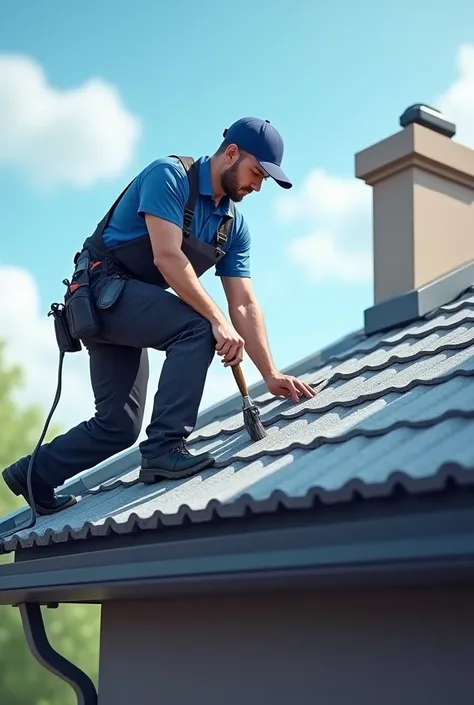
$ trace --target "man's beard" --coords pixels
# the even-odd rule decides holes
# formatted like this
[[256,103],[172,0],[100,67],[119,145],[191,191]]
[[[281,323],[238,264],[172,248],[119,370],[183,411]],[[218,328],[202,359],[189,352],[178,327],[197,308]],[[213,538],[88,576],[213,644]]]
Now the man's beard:
[[239,189],[238,182],[238,168],[241,158],[239,158],[236,163],[223,172],[221,176],[221,184],[224,192],[233,202],[240,202],[244,196],[251,192],[251,190],[243,188]]

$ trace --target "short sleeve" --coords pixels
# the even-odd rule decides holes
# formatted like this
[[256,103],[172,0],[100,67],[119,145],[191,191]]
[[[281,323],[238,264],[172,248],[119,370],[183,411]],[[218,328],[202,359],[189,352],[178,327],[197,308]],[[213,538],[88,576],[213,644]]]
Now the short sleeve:
[[142,176],[139,186],[139,195],[138,214],[143,216],[147,213],[171,222],[182,228],[184,210],[188,197],[189,186],[186,171],[182,173],[178,166],[168,162],[160,162],[152,166],[149,171]]
[[236,212],[234,225],[235,231],[232,235],[230,245],[225,255],[216,266],[215,275],[222,277],[250,277],[250,253],[251,239],[248,226],[241,214]]

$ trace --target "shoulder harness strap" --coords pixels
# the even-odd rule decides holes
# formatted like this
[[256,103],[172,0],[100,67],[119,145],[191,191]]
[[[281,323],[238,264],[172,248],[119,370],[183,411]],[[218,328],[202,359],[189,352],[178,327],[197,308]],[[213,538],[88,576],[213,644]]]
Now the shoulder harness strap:
[[131,179],[133,180],[127,185],[116,199],[115,201],[99,223],[97,227],[100,237],[107,227],[116,208],[118,204],[124,195],[131,185],[135,179]]
[[216,244],[218,249],[221,249],[221,246],[225,245],[229,236],[232,226],[235,213],[235,206],[233,201],[230,201],[230,207],[231,211],[230,215],[224,215],[222,219],[216,235]]
[[169,155],[169,157],[179,159],[187,173],[190,187],[190,192],[188,200],[185,206],[184,212],[183,233],[184,237],[188,237],[191,232],[191,226],[194,216],[194,212],[199,190],[199,180],[198,165],[192,157],[173,155]]
[[[190,185],[190,194],[184,212],[183,234],[186,238],[190,235],[192,222],[196,203],[199,191],[199,178],[198,165],[192,157],[187,157],[175,155],[169,155],[170,157],[179,159],[187,172]],[[232,226],[235,212],[235,205],[231,200],[231,211],[230,215],[224,215],[216,234],[216,249],[222,250],[222,246],[226,243]]]
[[[183,231],[187,237],[190,233],[190,230],[193,218],[196,201],[198,193],[199,177],[196,163],[192,157],[182,157],[175,155],[168,155],[180,160],[187,172],[190,184],[190,195],[185,208],[184,217],[184,224]],[[114,212],[118,204],[135,179],[135,176],[123,190],[99,223],[97,227],[100,237],[107,227]]]

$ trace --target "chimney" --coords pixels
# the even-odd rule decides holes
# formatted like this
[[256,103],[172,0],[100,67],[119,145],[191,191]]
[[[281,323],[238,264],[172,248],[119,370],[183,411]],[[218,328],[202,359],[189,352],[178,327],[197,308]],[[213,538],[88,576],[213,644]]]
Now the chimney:
[[438,111],[423,104],[409,106],[399,119],[402,130],[355,155],[355,175],[373,188],[373,251],[374,305],[365,311],[365,333],[370,334],[405,324],[453,300],[474,282],[474,150],[451,140],[457,128]]

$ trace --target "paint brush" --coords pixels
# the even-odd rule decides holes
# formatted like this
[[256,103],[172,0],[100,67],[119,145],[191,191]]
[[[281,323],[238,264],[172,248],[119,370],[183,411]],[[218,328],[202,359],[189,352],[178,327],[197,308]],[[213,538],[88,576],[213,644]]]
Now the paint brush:
[[231,367],[238,387],[243,399],[243,418],[245,427],[250,437],[254,442],[262,439],[267,435],[260,418],[260,414],[259,410],[250,397],[247,386],[241,366],[238,364]]

